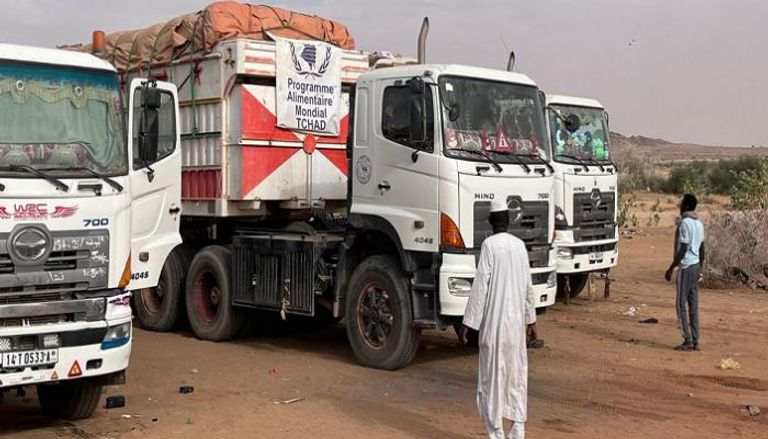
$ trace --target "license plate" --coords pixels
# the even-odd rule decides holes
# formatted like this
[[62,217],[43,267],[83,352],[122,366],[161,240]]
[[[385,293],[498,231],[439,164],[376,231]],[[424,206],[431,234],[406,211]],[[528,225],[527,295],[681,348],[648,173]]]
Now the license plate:
[[16,352],[4,353],[0,356],[0,368],[17,368],[33,366],[49,365],[57,363],[58,359],[58,350],[54,349],[50,349],[48,350],[43,350]]
[[589,258],[590,262],[594,262],[599,261],[603,259],[604,255],[602,252],[594,252],[596,253],[591,253],[589,254]]

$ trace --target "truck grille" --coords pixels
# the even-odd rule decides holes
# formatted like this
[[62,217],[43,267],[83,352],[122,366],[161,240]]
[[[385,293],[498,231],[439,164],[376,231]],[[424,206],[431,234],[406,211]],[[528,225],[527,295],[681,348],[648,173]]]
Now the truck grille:
[[583,254],[598,253],[610,252],[614,251],[616,247],[616,243],[607,243],[609,244],[597,245],[588,245],[584,246],[572,247],[573,254],[579,255]]
[[615,239],[615,192],[608,192],[602,193],[597,189],[588,193],[574,193],[573,202],[574,216],[573,221],[574,227],[574,240],[577,242],[583,242],[610,239]]
[[8,274],[13,273],[14,269],[13,263],[8,254],[0,254],[0,274]]
[[537,285],[546,284],[548,280],[551,273],[552,272],[546,272],[542,273],[533,273],[531,274],[532,282],[533,285]]
[[[523,241],[527,248],[531,268],[548,267],[550,249],[548,228],[549,220],[549,203],[545,201],[521,201],[522,209],[517,220],[512,214],[509,232]],[[488,219],[490,210],[490,201],[479,201],[474,203],[474,248],[480,248],[484,240],[493,233]]]
[[37,325],[56,324],[69,321],[67,315],[52,315],[50,316],[38,316],[21,319],[22,318],[0,318],[0,327],[36,326]]
[[22,287],[0,288],[0,305],[11,304],[47,302],[62,300],[72,299],[74,292],[87,289],[87,284],[76,284],[66,284],[46,285]]
[[[50,254],[33,264],[21,265],[9,247],[12,237],[22,229],[30,226],[17,225],[12,232],[0,234],[0,303],[25,303],[56,300],[65,300],[72,297],[71,293],[77,290],[89,290],[107,287],[109,264],[109,232],[105,230],[48,231],[41,225],[33,226],[44,231],[50,242]],[[54,299],[54,293],[60,293],[59,299]]]

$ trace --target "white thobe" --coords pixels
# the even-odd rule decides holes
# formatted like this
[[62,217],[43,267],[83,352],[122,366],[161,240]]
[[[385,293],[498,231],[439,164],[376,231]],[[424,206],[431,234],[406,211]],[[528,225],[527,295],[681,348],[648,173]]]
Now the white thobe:
[[491,438],[503,429],[503,417],[520,424],[527,420],[527,382],[528,374],[527,351],[527,325],[536,322],[534,298],[531,282],[529,259],[523,242],[509,233],[500,233],[490,236],[483,242],[476,274],[463,321],[465,325],[479,331],[479,373],[477,403],[480,415]]

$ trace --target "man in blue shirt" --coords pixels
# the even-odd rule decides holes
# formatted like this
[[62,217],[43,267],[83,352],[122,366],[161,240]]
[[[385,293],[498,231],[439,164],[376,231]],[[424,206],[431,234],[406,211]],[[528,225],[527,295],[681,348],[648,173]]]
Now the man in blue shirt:
[[702,264],[705,259],[705,234],[704,227],[695,210],[697,205],[697,198],[690,194],[685,194],[681,202],[681,217],[676,230],[674,259],[665,274],[665,280],[671,281],[675,268],[679,268],[677,280],[677,293],[676,302],[677,314],[684,343],[674,348],[681,351],[698,350],[699,332],[699,322],[698,303],[699,292],[698,285],[700,278]]

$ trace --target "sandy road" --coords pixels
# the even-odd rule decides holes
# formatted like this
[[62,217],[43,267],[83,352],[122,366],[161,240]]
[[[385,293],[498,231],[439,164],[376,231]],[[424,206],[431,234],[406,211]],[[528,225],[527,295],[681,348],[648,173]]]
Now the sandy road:
[[[347,344],[342,327],[315,332],[293,327],[224,344],[201,342],[184,333],[157,334],[137,330],[128,385],[109,389],[108,394],[124,394],[128,402],[126,409],[108,410],[100,408],[92,419],[72,424],[38,417],[34,395],[7,397],[0,409],[0,435],[17,438],[185,437],[325,437],[450,438],[483,437],[483,430],[474,407],[477,352],[457,346],[452,332],[425,335],[415,364],[403,371],[385,372],[358,367]],[[768,437],[768,294],[745,291],[704,291],[702,298],[702,352],[680,353],[670,349],[678,342],[672,288],[661,279],[669,253],[670,227],[622,241],[621,260],[610,300],[579,298],[566,307],[560,303],[540,318],[539,331],[548,346],[530,354],[529,438],[649,438]],[[732,357],[742,365],[738,370],[719,370],[720,359]],[[745,404],[759,404],[764,414],[753,418],[741,413]],[[639,308],[640,315],[634,318],[622,315],[630,305]],[[179,395],[179,385],[195,385],[195,393]],[[657,325],[638,324],[637,319],[656,316]],[[274,403],[296,398],[305,398],[291,405]]]

